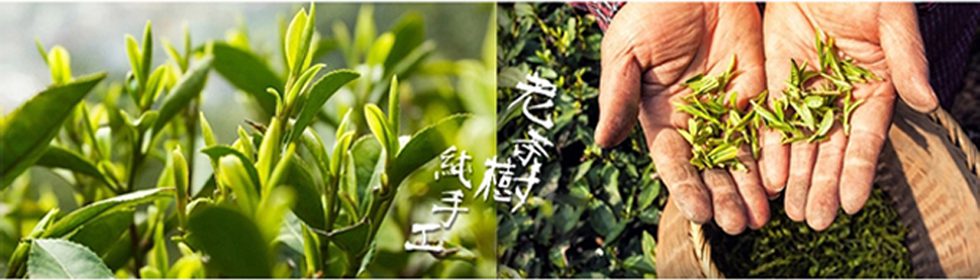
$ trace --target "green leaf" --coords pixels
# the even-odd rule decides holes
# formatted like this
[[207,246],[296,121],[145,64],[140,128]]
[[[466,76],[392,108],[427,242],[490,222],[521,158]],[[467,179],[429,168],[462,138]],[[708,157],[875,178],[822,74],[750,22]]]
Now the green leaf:
[[353,51],[358,52],[361,50],[366,50],[370,48],[376,35],[376,29],[373,17],[373,5],[364,5],[360,8],[356,22],[353,46]]
[[323,230],[325,218],[321,199],[321,195],[313,178],[312,173],[308,170],[311,166],[300,162],[301,158],[294,158],[288,166],[286,175],[283,184],[292,188],[296,196],[296,200],[293,206],[293,211],[299,218],[312,227]]
[[270,121],[258,150],[257,159],[255,163],[255,167],[259,176],[259,181],[257,181],[262,187],[263,195],[272,187],[267,184],[274,168],[281,155],[281,138],[283,128],[277,117],[273,117]]
[[284,49],[288,68],[290,72],[294,72],[298,64],[297,60],[300,52],[304,52],[306,50],[300,50],[300,48],[303,43],[302,41],[306,27],[308,17],[305,10],[302,9],[295,14],[290,23],[286,33]]
[[155,188],[146,190],[137,191],[96,202],[73,211],[60,219],[48,228],[41,237],[62,237],[70,233],[75,230],[80,226],[107,213],[111,213],[116,210],[134,206],[164,198],[168,198],[174,195],[174,188]]
[[35,164],[42,166],[53,168],[62,168],[90,176],[111,187],[114,187],[99,170],[96,166],[75,152],[56,145],[51,145],[38,160]]
[[322,252],[319,250],[321,244],[317,235],[307,225],[300,223],[302,227],[303,249],[307,270],[306,277],[311,277],[316,273],[323,270]]
[[102,215],[81,226],[77,232],[71,235],[70,240],[85,246],[101,257],[105,255],[112,246],[116,245],[116,242],[134,221],[133,216],[134,211],[130,209],[124,209]]
[[397,75],[392,77],[390,85],[388,97],[388,121],[393,134],[397,137],[400,126],[399,122],[400,116],[400,108],[399,104],[400,100],[399,88],[399,84]]
[[186,226],[186,215],[187,207],[190,196],[191,189],[189,185],[189,175],[188,165],[183,155],[179,143],[176,148],[171,152],[173,177],[175,182],[176,194],[176,210],[180,225],[182,227]]
[[389,158],[394,158],[393,155],[398,152],[397,143],[398,139],[394,139],[393,134],[391,131],[390,126],[384,114],[379,107],[373,104],[367,104],[364,109],[365,119],[371,131],[378,140],[385,148],[388,154]]
[[70,82],[72,78],[72,74],[70,66],[70,56],[67,50],[60,46],[56,45],[51,49],[47,59],[52,77],[52,83],[57,84],[64,84]]
[[38,38],[35,38],[35,45],[36,49],[42,58],[44,60],[45,64],[50,66],[50,64],[48,60],[48,54],[43,44]]
[[27,265],[27,275],[31,278],[113,278],[113,274],[99,258],[91,251],[83,246],[66,240],[52,239],[38,239],[33,241]]
[[206,118],[203,111],[199,112],[199,118],[201,126],[202,134],[204,141],[205,145],[209,147],[217,145],[218,141],[212,129],[210,124]]
[[323,76],[314,83],[310,91],[309,96],[305,101],[297,119],[294,124],[290,139],[299,139],[303,132],[306,126],[310,125],[314,118],[320,111],[323,104],[339,90],[343,86],[359,77],[359,73],[348,70],[335,70]]
[[611,208],[604,203],[594,200],[590,205],[590,218],[589,222],[592,228],[600,235],[604,236],[607,240],[612,239],[612,235],[616,231],[617,223],[617,218],[613,213]]
[[209,261],[216,269],[217,275],[224,277],[247,278],[271,277],[271,258],[265,241],[257,225],[250,219],[244,215],[234,210],[221,207],[205,207],[192,213],[189,219],[188,227],[189,233],[188,238],[194,246],[209,255]]
[[56,136],[64,121],[70,115],[74,107],[107,75],[104,73],[81,77],[70,83],[51,87],[43,91],[14,111],[0,120],[0,152],[0,183],[0,190],[4,189],[10,182],[42,156],[52,138]]
[[389,54],[394,44],[395,38],[393,34],[389,33],[383,33],[380,37],[376,38],[368,52],[365,60],[368,65],[383,65]]
[[833,110],[827,110],[822,119],[818,129],[811,139],[820,138],[826,135],[832,127],[834,122],[834,114]]
[[469,115],[460,114],[451,116],[443,119],[436,123],[421,130],[414,135],[410,139],[401,150],[392,164],[390,168],[389,178],[391,185],[397,187],[400,182],[417,169],[437,156],[450,146],[450,140],[443,136],[450,133],[454,134],[458,129],[467,119]]
[[[149,77],[151,67],[152,67],[153,48],[152,37],[152,26],[150,21],[148,20],[145,25],[143,36],[141,56],[142,60],[140,64],[141,68],[138,70],[141,72],[141,76],[145,79]],[[141,82],[145,82],[147,80],[141,80]]]
[[207,79],[207,75],[213,61],[213,57],[206,57],[198,64],[194,66],[176,83],[167,97],[159,111],[159,115],[155,121],[153,129],[154,133],[161,131],[177,113],[186,108],[193,99],[200,94],[203,89]]
[[654,257],[655,253],[656,242],[654,238],[647,231],[643,231],[642,239],[641,244],[643,254],[651,263],[655,261]]
[[337,246],[351,255],[358,255],[366,251],[368,245],[371,227],[369,222],[365,219],[358,223],[338,230],[330,234],[330,237]]
[[232,46],[225,43],[213,43],[214,69],[233,85],[251,96],[256,101],[266,114],[273,115],[276,111],[276,96],[267,92],[266,88],[272,88],[281,93],[284,83],[266,63],[253,53]]
[[395,37],[395,42],[390,51],[384,64],[386,69],[390,68],[395,65],[398,61],[402,59],[412,50],[421,45],[425,38],[425,31],[424,20],[421,14],[417,12],[407,12],[391,27],[390,31]]
[[351,152],[354,155],[353,160],[355,174],[357,183],[356,190],[348,190],[352,195],[356,194],[358,198],[364,198],[368,196],[369,192],[369,184],[376,173],[376,169],[381,155],[381,146],[373,137],[365,136],[360,138],[352,145]]
[[134,37],[128,34],[125,37],[125,42],[127,54],[131,67],[131,71],[135,77],[137,81],[141,83],[147,79],[141,75],[143,75],[141,70],[142,56],[138,43]]
[[[217,171],[217,178],[219,182],[231,188],[236,197],[239,204],[245,213],[254,213],[254,207],[258,205],[258,190],[260,181],[258,172],[250,159],[238,150],[227,146],[214,146],[203,149],[202,152],[206,154],[214,160],[219,162],[219,167]],[[223,158],[226,156],[232,156],[235,158]]]

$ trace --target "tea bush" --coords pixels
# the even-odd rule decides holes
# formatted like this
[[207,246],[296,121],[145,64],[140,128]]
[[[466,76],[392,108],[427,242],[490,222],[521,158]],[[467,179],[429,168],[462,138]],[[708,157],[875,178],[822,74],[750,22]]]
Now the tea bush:
[[[428,198],[427,193],[409,195],[432,182],[412,175],[452,144],[474,149],[474,154],[489,155],[492,139],[468,139],[481,134],[466,133],[489,123],[489,111],[473,105],[492,97],[492,88],[487,81],[493,52],[484,51],[484,60],[445,60],[433,55],[436,48],[427,38],[420,15],[408,13],[388,31],[378,35],[370,5],[362,9],[353,35],[342,23],[335,24],[330,38],[317,32],[315,5],[282,22],[278,44],[282,51],[271,58],[250,45],[247,31],[242,26],[230,32],[227,40],[194,45],[186,30],[181,49],[166,43],[157,47],[149,21],[140,39],[127,35],[124,42],[131,69],[123,81],[106,82],[106,73],[72,76],[69,52],[59,45],[48,50],[38,41],[37,48],[51,70],[52,85],[2,119],[0,165],[1,258],[6,277],[85,278],[124,277],[306,277],[434,275],[492,275],[493,248],[484,244],[493,238],[492,213],[487,205],[475,204],[465,231],[448,239],[460,250],[437,263],[429,254],[404,252],[400,246],[409,236],[406,213]],[[248,96],[263,116],[238,127],[237,139],[218,139],[204,114],[198,110],[211,69]],[[33,165],[51,169],[74,189],[71,203],[63,204],[26,175]],[[207,154],[212,171],[203,186],[193,186],[194,154]],[[325,70],[320,57],[338,50],[347,58],[347,69]],[[164,49],[167,61],[154,65],[153,51]],[[159,173],[146,169],[147,164],[163,165]],[[100,98],[95,103],[83,100],[92,93]],[[352,101],[328,103],[336,95]]]
[[[550,160],[543,162],[541,182],[532,192],[532,197],[525,208],[512,214],[509,209],[498,209],[498,235],[499,275],[505,277],[641,277],[655,274],[653,255],[657,224],[665,199],[660,181],[653,178],[654,174],[642,134],[637,130],[622,144],[608,151],[602,151],[594,144],[593,130],[598,120],[597,93],[601,35],[593,17],[585,15],[562,3],[538,4],[498,4],[498,108],[506,108],[518,94],[514,87],[527,74],[534,72],[554,83],[557,89],[553,114],[555,126],[543,136],[553,141],[555,146]],[[512,154],[514,140],[526,138],[529,122],[520,117],[521,110],[501,110],[498,114],[498,155]]]

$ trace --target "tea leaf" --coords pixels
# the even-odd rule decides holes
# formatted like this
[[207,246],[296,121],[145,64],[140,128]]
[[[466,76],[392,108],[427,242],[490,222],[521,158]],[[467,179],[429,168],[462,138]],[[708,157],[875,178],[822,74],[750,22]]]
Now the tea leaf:
[[113,274],[106,266],[97,255],[84,246],[66,240],[54,239],[35,239],[32,243],[27,265],[27,276],[31,278],[113,278]]
[[267,92],[266,88],[272,88],[281,92],[284,83],[263,60],[259,59],[255,54],[221,42],[213,42],[214,69],[233,85],[251,96],[267,115],[273,115],[276,111],[276,96]]
[[293,126],[290,139],[299,139],[306,126],[310,125],[314,118],[320,111],[322,106],[339,90],[346,84],[358,78],[361,74],[348,70],[335,70],[325,75],[313,83],[309,92],[309,96],[303,103],[298,116]]
[[259,176],[259,180],[257,183],[261,186],[262,194],[265,195],[273,186],[269,185],[270,176],[280,157],[281,149],[281,137],[283,128],[281,123],[277,117],[273,117],[270,121],[265,133],[262,138],[262,141],[258,149],[257,159],[254,164]]
[[386,150],[389,158],[394,158],[394,155],[398,152],[397,143],[398,140],[394,137],[387,119],[381,109],[373,104],[367,104],[364,109],[366,121],[371,131]]
[[64,120],[71,114],[72,110],[107,74],[101,73],[81,77],[67,84],[53,86],[43,91],[0,120],[0,150],[4,151],[0,155],[0,190],[4,189],[11,182],[42,156],[52,138],[56,136]]
[[819,127],[817,131],[811,137],[811,141],[814,139],[821,138],[827,135],[833,125],[834,121],[834,114],[833,110],[827,110],[824,115],[822,119]]
[[202,110],[199,114],[199,118],[201,125],[202,134],[205,146],[213,146],[218,144],[217,138],[214,134],[210,124],[206,118]]
[[95,179],[111,187],[115,187],[112,183],[111,184],[96,166],[75,152],[60,146],[52,145],[45,150],[44,154],[40,157],[36,163],[38,165],[53,168],[62,168],[90,176]]
[[190,190],[188,173],[189,174],[187,163],[183,155],[179,145],[171,152],[173,176],[175,181],[176,197],[176,205],[177,207],[175,211],[177,214],[179,222],[182,228],[186,226],[186,214],[189,197]]
[[394,43],[384,63],[385,69],[391,69],[405,59],[409,57],[408,54],[413,51],[425,41],[425,30],[424,21],[422,15],[416,12],[408,12],[403,15],[390,29],[395,38]]
[[60,46],[56,46],[51,49],[47,59],[51,73],[52,79],[52,83],[58,85],[67,83],[72,80],[72,74],[70,66],[70,56],[67,50]]
[[[216,178],[223,184],[231,188],[235,194],[239,204],[248,213],[253,213],[254,208],[258,203],[258,190],[260,181],[258,172],[250,159],[238,150],[225,146],[214,146],[206,148],[201,151],[206,154],[219,163],[219,167],[216,171]],[[233,158],[228,158],[225,156],[233,156]]]
[[[142,68],[142,54],[140,50],[139,44],[133,36],[127,34],[125,38],[125,42],[127,54],[130,64],[131,68],[131,72],[139,83],[141,84],[147,79],[141,75],[143,75]],[[133,98],[137,100],[140,98]]]
[[367,50],[370,48],[377,33],[373,17],[373,6],[369,5],[363,5],[360,9],[356,21],[354,39],[352,49],[356,56],[361,55],[357,52],[361,50]]
[[329,237],[339,248],[351,255],[357,255],[366,251],[369,240],[371,225],[366,219],[353,225],[339,229],[331,233]]
[[400,113],[400,108],[399,104],[400,100],[399,88],[399,84],[397,75],[392,77],[390,85],[388,96],[388,121],[391,126],[394,135],[398,136],[399,127]]
[[303,42],[300,42],[303,38],[307,23],[307,14],[305,10],[302,9],[295,14],[290,23],[285,36],[285,45],[283,46],[287,62],[287,68],[291,72],[295,72],[298,64],[297,60],[300,52],[305,52],[305,50],[299,50]]
[[203,89],[207,79],[207,75],[212,63],[212,57],[205,57],[199,64],[194,66],[176,83],[159,111],[159,115],[154,124],[152,131],[156,133],[162,130],[179,111],[184,110],[193,99],[200,94]]
[[321,192],[316,188],[318,187],[314,180],[308,164],[301,162],[302,159],[297,157],[290,161],[287,170],[287,174],[284,178],[283,184],[292,188],[295,194],[296,200],[293,206],[293,211],[299,219],[311,227],[323,230],[325,218]]
[[153,189],[143,190],[130,193],[99,201],[73,211],[60,219],[49,227],[41,236],[45,238],[50,237],[56,238],[65,236],[75,230],[80,226],[104,214],[129,207],[154,201],[158,199],[173,197],[174,193],[174,188],[155,188]]
[[390,33],[384,33],[379,37],[375,39],[371,47],[368,52],[365,60],[368,65],[383,65],[388,56],[391,51],[395,41],[394,35]]
[[189,234],[188,238],[194,248],[198,248],[209,256],[209,264],[215,268],[215,274],[226,277],[249,278],[270,277],[272,272],[270,255],[265,241],[258,227],[251,219],[236,211],[227,208],[215,206],[209,206],[195,211],[190,215],[188,225]]
[[69,240],[87,247],[99,256],[105,256],[112,247],[116,245],[118,240],[134,221],[134,211],[131,209],[124,209],[117,211],[113,211],[100,216],[79,227],[79,230],[72,234]]
[[389,178],[391,185],[397,187],[400,182],[417,169],[447,149],[451,140],[446,134],[455,131],[468,119],[469,115],[458,114],[443,119],[434,124],[427,127],[414,134],[399,152],[396,158],[393,162],[389,172]]
[[[150,70],[152,66],[153,49],[152,36],[152,26],[150,21],[147,21],[144,28],[143,38],[142,45],[142,50],[140,53],[141,61],[139,65],[140,77],[142,77],[141,84],[145,84],[150,74]],[[145,92],[142,94],[146,94]]]

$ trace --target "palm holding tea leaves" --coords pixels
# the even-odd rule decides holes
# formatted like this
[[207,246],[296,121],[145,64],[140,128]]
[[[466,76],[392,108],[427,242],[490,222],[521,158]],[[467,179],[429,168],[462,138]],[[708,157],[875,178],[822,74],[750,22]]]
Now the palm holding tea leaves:
[[[767,191],[774,193],[786,188],[786,212],[789,217],[798,221],[806,220],[816,230],[826,229],[833,221],[840,206],[849,214],[859,211],[869,195],[878,155],[884,142],[889,125],[896,92],[913,108],[920,111],[929,111],[936,107],[936,98],[928,82],[928,70],[914,8],[911,4],[883,3],[853,5],[842,3],[810,4],[773,3],[767,6],[764,26],[766,65],[770,107],[782,98],[792,73],[807,73],[807,66],[802,66],[803,61],[811,62],[809,70],[816,71],[821,68],[813,63],[830,60],[828,55],[846,54],[843,59],[850,59],[855,67],[865,69],[879,79],[866,79],[865,83],[853,83],[853,100],[842,101],[850,123],[848,128],[835,123],[826,131],[822,142],[801,141],[790,144],[782,143],[784,138],[777,129],[762,129],[763,150],[760,160],[763,177]],[[836,49],[818,51],[814,46],[814,38],[821,32],[836,39]],[[821,127],[821,116],[814,116],[814,128]]]
[[714,216],[719,225],[728,232],[734,234],[742,231],[747,224],[754,229],[760,227],[769,219],[768,205],[759,179],[758,170],[747,145],[742,145],[738,156],[748,171],[731,171],[719,168],[706,170],[702,175],[691,163],[691,147],[676,129],[687,129],[688,114],[675,107],[689,91],[683,81],[698,74],[716,75],[728,68],[731,57],[737,57],[735,68],[739,70],[732,78],[730,91],[737,92],[737,107],[744,107],[748,100],[764,89],[763,57],[761,47],[761,33],[752,31],[761,29],[760,16],[756,7],[748,3],[702,4],[663,4],[629,3],[622,8],[611,23],[603,39],[602,52],[602,75],[600,89],[600,118],[596,133],[596,142],[605,147],[613,146],[624,139],[638,116],[659,173],[688,218],[699,223],[707,222]]

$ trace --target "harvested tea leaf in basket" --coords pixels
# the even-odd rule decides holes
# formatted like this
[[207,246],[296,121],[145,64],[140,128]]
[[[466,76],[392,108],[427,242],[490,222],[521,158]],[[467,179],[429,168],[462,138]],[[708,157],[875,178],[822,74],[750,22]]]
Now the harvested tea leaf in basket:
[[753,108],[765,121],[765,125],[777,131],[782,135],[784,143],[803,141],[813,142],[825,139],[835,123],[841,123],[844,133],[848,134],[850,127],[850,115],[864,101],[853,98],[854,84],[868,82],[879,78],[871,72],[855,64],[851,58],[841,59],[833,38],[818,31],[815,43],[819,61],[819,71],[811,70],[806,62],[798,64],[796,60],[791,60],[791,71],[782,95],[771,102],[768,110],[753,100]]
[[[841,213],[836,221],[826,230],[817,233],[804,223],[794,222],[786,216],[782,207],[774,207],[773,220],[760,230],[748,231],[736,236],[727,235],[715,226],[706,226],[705,231],[712,248],[712,258],[720,271],[728,277],[779,277],[802,278],[829,277],[854,278],[906,278],[913,277],[909,249],[904,245],[908,231],[900,221],[898,213],[888,201],[886,193],[880,187],[875,187],[864,209],[852,217]],[[783,205],[780,198],[772,205]]]
[[[760,147],[757,139],[758,127],[761,122],[754,110],[739,111],[736,102],[738,92],[725,90],[734,75],[735,59],[734,55],[726,71],[716,76],[697,75],[688,79],[682,84],[693,91],[689,94],[684,96],[681,103],[675,104],[677,110],[684,112],[690,115],[687,129],[678,129],[678,132],[692,145],[692,157],[690,161],[692,165],[701,170],[713,168],[724,168],[733,167],[738,170],[745,170],[744,164],[737,159],[739,148],[743,145],[748,145],[752,148],[754,155],[758,153]],[[760,94],[757,99],[761,100],[765,98],[765,94]]]

